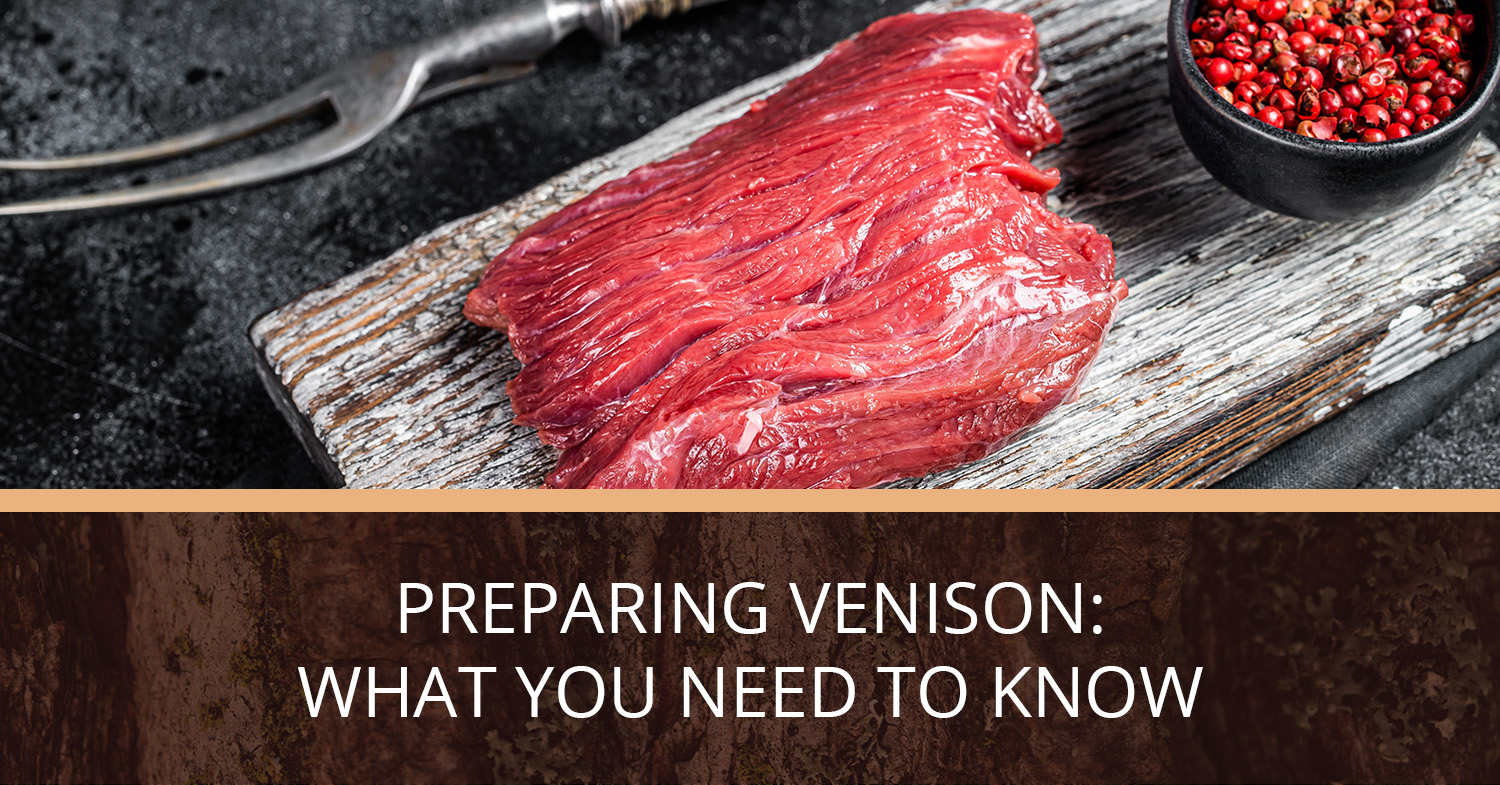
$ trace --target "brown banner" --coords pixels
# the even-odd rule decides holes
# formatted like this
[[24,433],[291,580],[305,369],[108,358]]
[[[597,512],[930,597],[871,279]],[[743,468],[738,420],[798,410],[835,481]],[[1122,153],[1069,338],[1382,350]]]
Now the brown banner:
[[1444,514],[452,514],[39,514],[0,515],[0,712],[0,780],[273,782],[1264,781],[1494,781],[1500,778],[1500,716],[1494,656],[1500,645],[1500,528],[1487,516]]

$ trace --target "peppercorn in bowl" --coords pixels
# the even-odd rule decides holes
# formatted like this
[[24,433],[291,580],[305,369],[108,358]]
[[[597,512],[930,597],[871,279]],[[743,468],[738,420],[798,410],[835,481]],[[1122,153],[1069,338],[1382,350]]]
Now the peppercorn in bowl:
[[1485,123],[1488,107],[1495,99],[1500,56],[1495,45],[1500,29],[1493,0],[1172,0],[1169,15],[1169,82],[1173,109],[1186,145],[1213,176],[1240,196],[1274,211],[1311,220],[1350,222],[1389,214],[1417,200],[1453,171]]

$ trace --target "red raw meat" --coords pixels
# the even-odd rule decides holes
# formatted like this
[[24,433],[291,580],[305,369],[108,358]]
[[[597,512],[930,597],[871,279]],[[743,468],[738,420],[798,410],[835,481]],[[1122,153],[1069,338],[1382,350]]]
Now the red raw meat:
[[643,167],[534,225],[492,263],[464,309],[471,321],[506,331],[524,368],[508,386],[518,423],[538,428],[542,441],[564,451],[549,484],[560,487],[866,487],[982,458],[1076,393],[1127,290],[1113,278],[1114,256],[1108,237],[1049,212],[1044,200],[1059,174],[1032,166],[1032,154],[1061,140],[1061,129],[1031,85],[1039,66],[1035,27],[1025,15],[969,11],[891,17],[836,48],[820,65],[669,160]]

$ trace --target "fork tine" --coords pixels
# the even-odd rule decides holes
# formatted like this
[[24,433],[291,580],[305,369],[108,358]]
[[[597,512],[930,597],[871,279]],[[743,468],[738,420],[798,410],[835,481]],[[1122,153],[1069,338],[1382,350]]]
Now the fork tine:
[[324,165],[354,152],[383,130],[384,125],[359,125],[341,120],[323,132],[293,145],[256,157],[195,175],[150,185],[112,191],[0,205],[0,216],[15,216],[151,204],[216,193],[243,186],[264,183]]
[[322,166],[353,153],[376,137],[408,109],[463,91],[517,78],[534,71],[532,63],[505,65],[445,83],[424,85],[426,74],[415,61],[386,52],[365,62],[336,71],[267,106],[191,134],[137,149],[48,161],[0,161],[0,168],[58,169],[108,165],[169,157],[245,136],[326,105],[334,109],[340,119],[320,134],[278,150],[199,174],[150,185],[110,191],[0,205],[0,217],[144,205],[201,196],[279,179]]
[[195,175],[144,186],[103,192],[0,205],[0,217],[150,204],[212,194],[239,187],[267,182],[319,167],[353,153],[383,132],[411,107],[425,85],[427,74],[420,63],[406,51],[389,51],[331,73],[288,97],[302,100],[319,99],[329,104],[339,119],[325,131],[287,147]]
[[[309,114],[328,105],[334,72],[308,84],[281,98],[260,107],[189,133],[161,140],[148,145],[105,152],[47,159],[0,159],[0,170],[17,171],[57,171],[109,167],[168,159],[238,140]],[[422,105],[462,92],[518,78],[535,70],[532,64],[499,65],[476,75],[429,87],[421,93],[415,103]]]
[[536,70],[534,63],[520,63],[500,65],[467,77],[438,84],[428,85],[419,95],[413,105],[415,109],[465,91],[475,90],[526,76]]
[[105,152],[47,159],[0,159],[0,170],[23,171],[56,171],[117,166],[172,158],[243,138],[306,115],[328,104],[330,98],[328,77],[324,77],[307,84],[287,95],[260,107],[189,133],[162,140],[148,145]]

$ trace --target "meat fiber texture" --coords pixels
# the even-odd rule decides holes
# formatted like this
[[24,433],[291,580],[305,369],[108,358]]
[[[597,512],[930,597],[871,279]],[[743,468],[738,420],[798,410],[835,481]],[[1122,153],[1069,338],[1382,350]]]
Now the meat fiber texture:
[[1077,392],[1125,295],[1108,238],[1048,211],[1044,199],[1060,176],[1031,164],[1032,154],[1061,140],[1061,128],[1031,85],[1039,67],[1035,25],[1024,15],[970,11],[887,18],[839,46],[816,68],[668,160],[642,167],[534,225],[492,263],[465,305],[469,320],[505,331],[523,368],[508,387],[517,422],[537,428],[542,441],[563,451],[549,482],[554,487],[867,487],[960,465],[992,452]]

